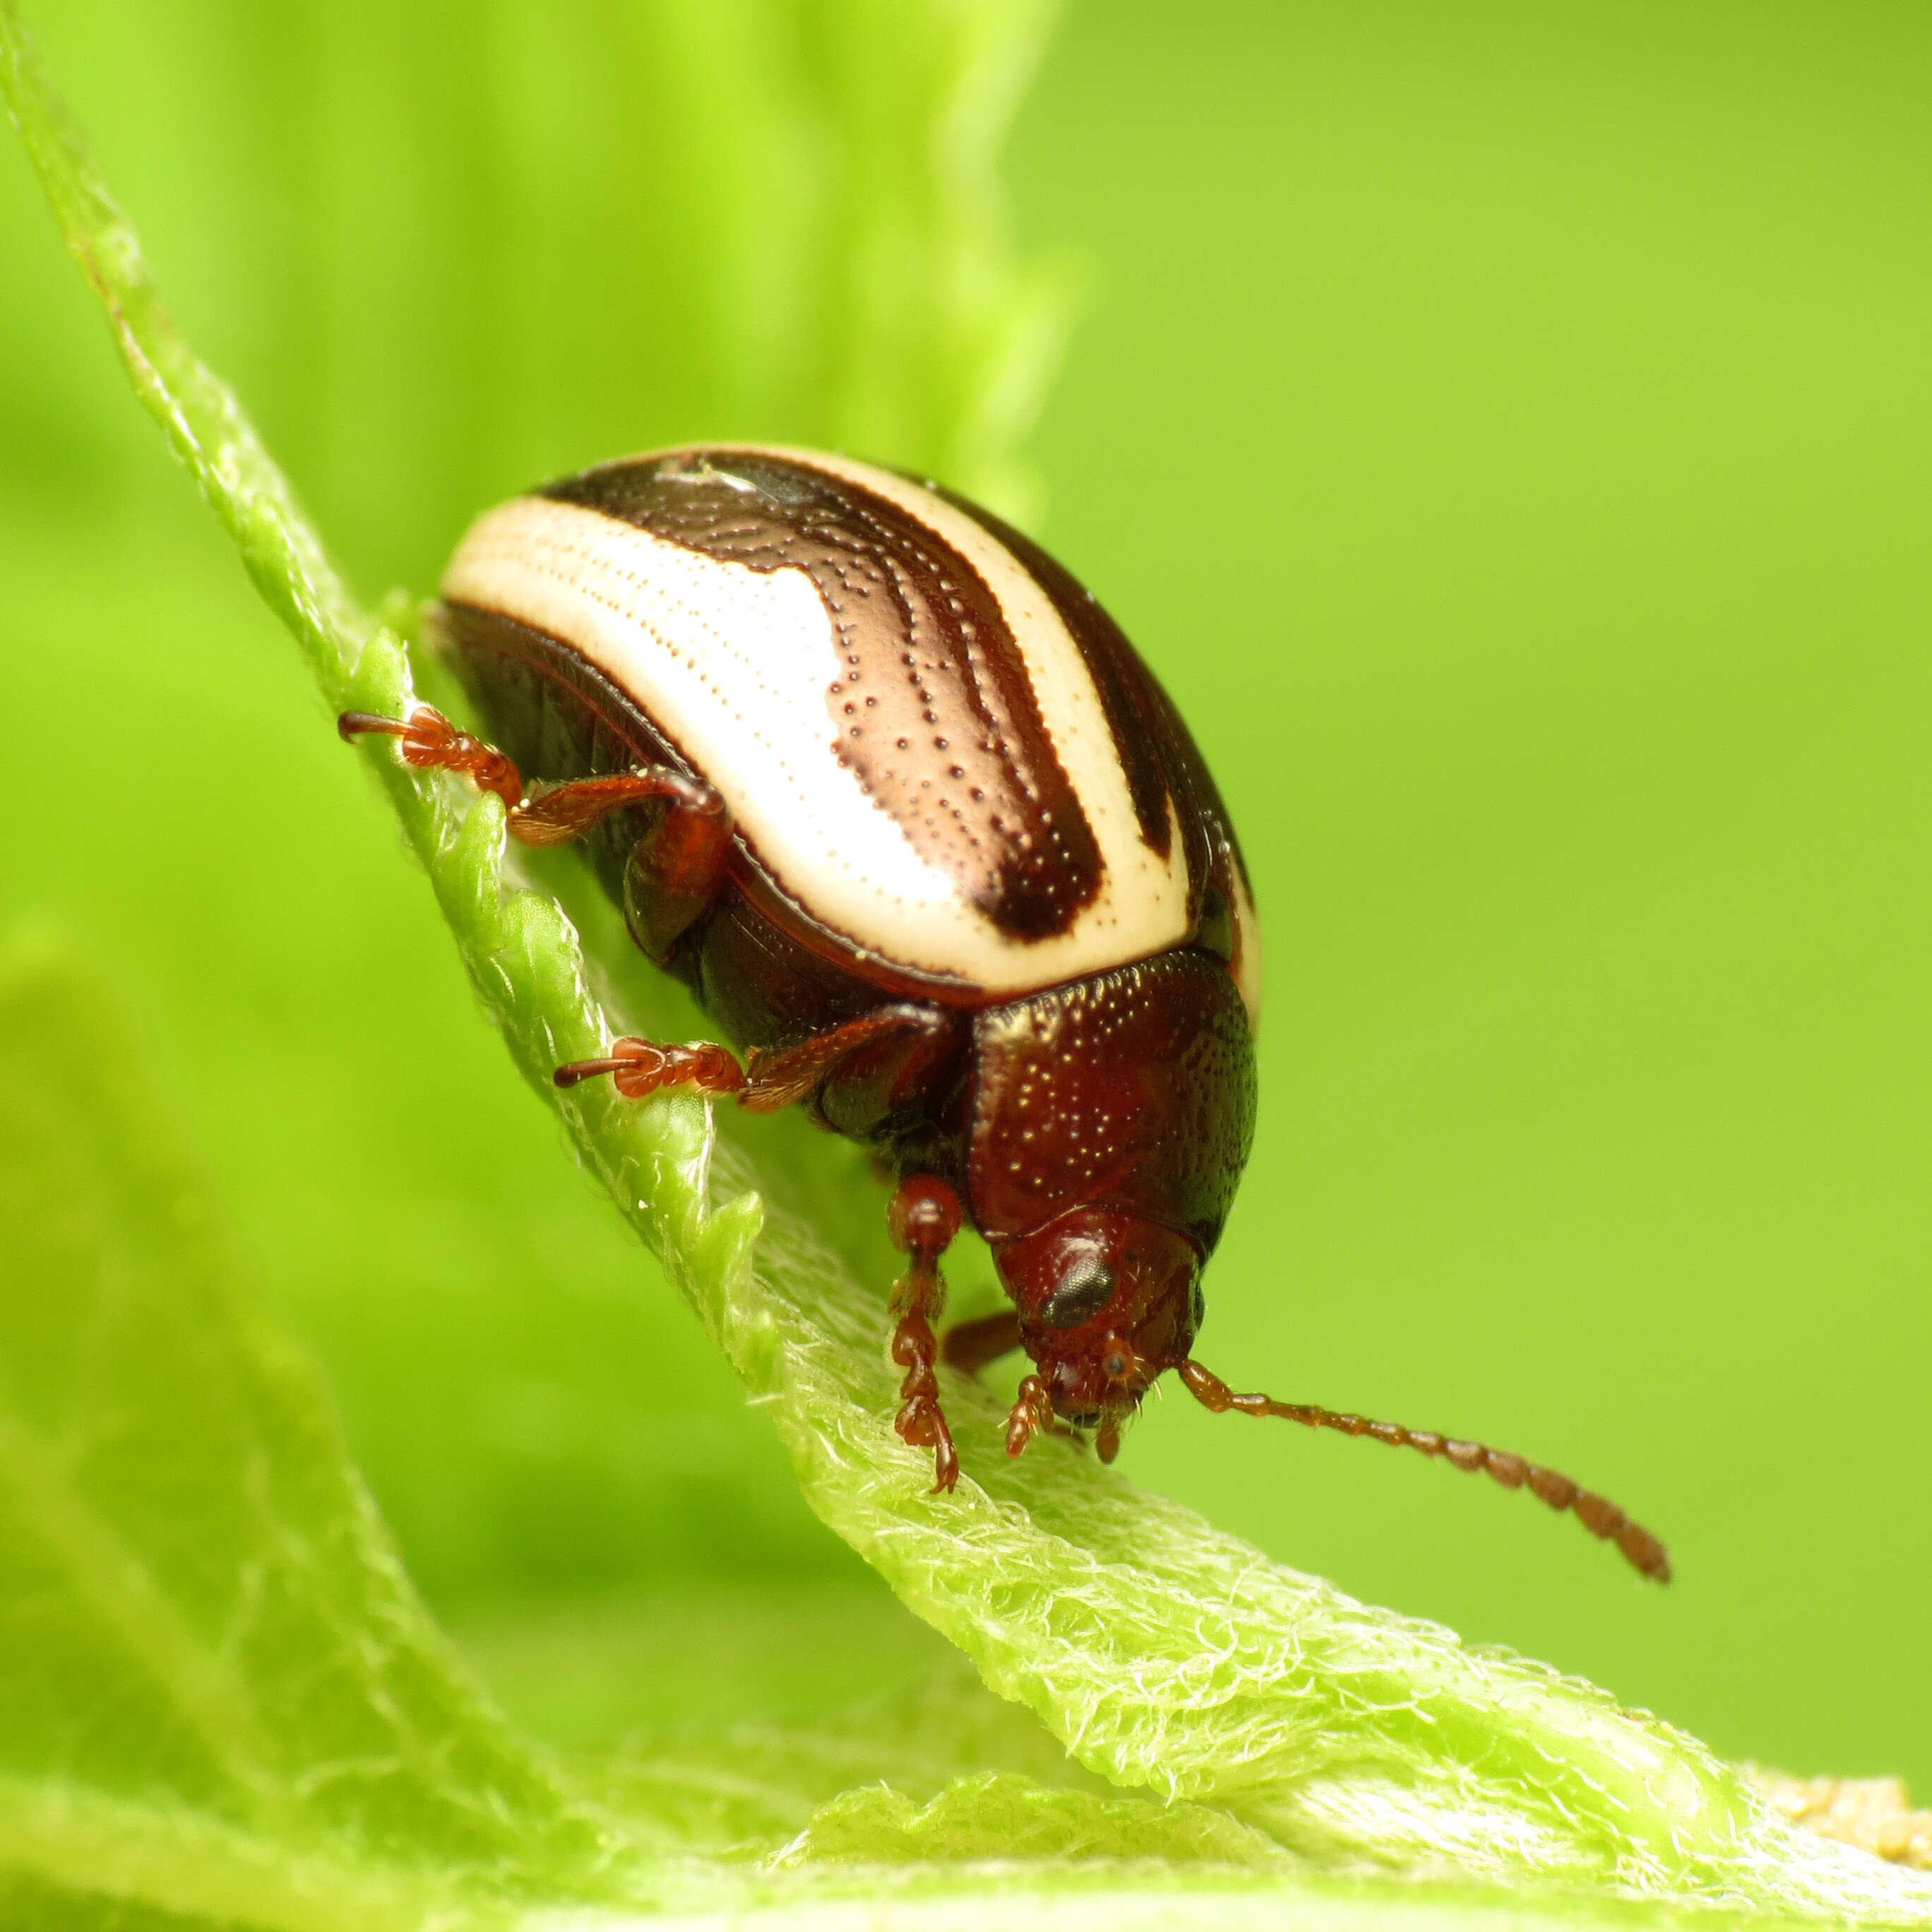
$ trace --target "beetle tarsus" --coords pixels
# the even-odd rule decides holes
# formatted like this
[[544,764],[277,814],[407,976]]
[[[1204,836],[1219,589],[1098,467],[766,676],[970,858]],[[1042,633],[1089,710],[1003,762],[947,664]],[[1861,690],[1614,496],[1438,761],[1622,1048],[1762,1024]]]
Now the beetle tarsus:
[[685,1088],[707,1096],[724,1096],[740,1094],[746,1084],[746,1074],[736,1058],[723,1047],[710,1043],[684,1046],[661,1044],[628,1036],[614,1042],[610,1055],[560,1065],[552,1075],[555,1086],[567,1089],[592,1077],[610,1074],[617,1091],[626,1099],[639,1100],[662,1089]]
[[[1009,1457],[1016,1457],[1024,1452],[1035,1433],[1050,1434],[1083,1447],[1086,1440],[1079,1430],[1061,1422],[1054,1412],[1049,1388],[1045,1377],[1033,1373],[1022,1379],[1006,1422],[1006,1449]],[[1118,1428],[1114,1435],[1114,1447],[1118,1448]],[[1103,1454],[1102,1460],[1112,1460],[1112,1455]]]
[[1282,1418],[1312,1429],[1326,1429],[1352,1436],[1367,1436],[1389,1446],[1406,1446],[1466,1472],[1482,1470],[1507,1489],[1527,1488],[1554,1510],[1570,1510],[1592,1534],[1612,1543],[1639,1573],[1662,1584],[1672,1580],[1667,1553],[1658,1538],[1628,1518],[1618,1505],[1562,1474],[1510,1452],[1495,1450],[1478,1442],[1369,1419],[1350,1412],[1330,1411],[1316,1405],[1281,1402],[1261,1394],[1238,1394],[1200,1364],[1191,1360],[1180,1364],[1178,1372],[1185,1386],[1209,1411]]
[[932,1175],[914,1174],[902,1181],[888,1209],[888,1227],[893,1244],[910,1258],[908,1270],[894,1285],[889,1306],[898,1319],[890,1347],[891,1360],[907,1371],[899,1390],[903,1401],[894,1421],[898,1434],[910,1445],[932,1448],[934,1460],[934,1494],[952,1490],[960,1472],[956,1449],[940,1401],[936,1368],[940,1352],[932,1324],[943,1309],[946,1288],[938,1264],[940,1256],[957,1234],[962,1212],[956,1192],[949,1184]]
[[[1006,1414],[1006,1455],[1021,1455],[1036,1436],[1057,1436],[1078,1447],[1086,1447],[1086,1438],[1053,1414],[1053,1396],[1047,1390],[1046,1376],[1027,1376]],[[1114,1432],[1114,1447],[1119,1447],[1119,1432]],[[1114,1460],[1111,1455],[1100,1458],[1107,1463]]]
[[1006,1433],[1006,1450],[1009,1457],[1016,1457],[1024,1452],[1036,1430],[1052,1427],[1052,1419],[1049,1396],[1043,1378],[1036,1374],[1023,1378],[1008,1417]]
[[[753,1048],[742,1064],[724,1047],[712,1043],[674,1046],[628,1037],[614,1042],[610,1055],[564,1064],[553,1072],[555,1084],[569,1088],[590,1078],[609,1074],[626,1098],[638,1099],[667,1088],[685,1087],[714,1097],[734,1097],[749,1112],[773,1112],[808,1096],[855,1053],[894,1034],[912,1030],[929,1030],[942,1024],[921,1007],[884,1006],[778,1052]],[[950,1230],[939,1244],[942,1249],[957,1232],[960,1212],[956,1194],[945,1190],[952,1202]],[[921,1186],[944,1187],[921,1177]]]
[[944,1287],[936,1268],[920,1270],[915,1265],[894,1291],[896,1303],[908,1283],[917,1304],[900,1315],[891,1344],[891,1359],[907,1370],[899,1390],[903,1400],[894,1421],[898,1434],[910,1446],[932,1448],[934,1456],[934,1492],[951,1490],[957,1483],[959,1467],[956,1450],[940,1404],[935,1371],[938,1346],[924,1308],[937,1306],[943,1300]]
[[431,706],[417,706],[404,722],[352,710],[338,716],[338,733],[346,741],[363,735],[383,735],[398,739],[404,762],[414,768],[450,770],[470,777],[479,790],[494,792],[514,813],[521,798],[522,782],[516,765],[501,752],[460,730]]

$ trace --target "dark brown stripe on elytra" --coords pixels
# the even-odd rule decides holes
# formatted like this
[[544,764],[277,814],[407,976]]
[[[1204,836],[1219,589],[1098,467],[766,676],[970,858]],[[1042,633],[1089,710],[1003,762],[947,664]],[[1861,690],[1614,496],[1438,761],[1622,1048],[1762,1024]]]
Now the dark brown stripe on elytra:
[[886,498],[836,476],[778,457],[736,451],[698,449],[596,470],[548,486],[543,496],[596,510],[688,549],[764,574],[794,568],[809,575],[831,620],[844,668],[826,694],[842,760],[926,860],[949,872],[964,896],[1008,936],[1031,941],[1066,933],[1100,892],[1103,863],[1095,837],[1046,728],[1012,628],[992,591],[970,564],[928,526]]
[[1234,878],[1246,878],[1234,830],[1211,772],[1172,700],[1109,614],[1065,567],[1024,535],[970,500],[943,489],[938,493],[1009,548],[1047,594],[1081,652],[1096,685],[1134,804],[1142,837],[1150,848],[1166,858],[1172,844],[1168,806],[1170,794],[1182,832],[1190,885],[1191,921],[1203,943],[1231,957]]
[[1114,748],[1125,774],[1143,843],[1165,859],[1172,844],[1168,805],[1170,784],[1160,743],[1171,709],[1114,619],[1066,568],[1030,540],[976,503],[942,488],[937,492],[1011,550],[1046,592],[1082,653],[1099,694]]

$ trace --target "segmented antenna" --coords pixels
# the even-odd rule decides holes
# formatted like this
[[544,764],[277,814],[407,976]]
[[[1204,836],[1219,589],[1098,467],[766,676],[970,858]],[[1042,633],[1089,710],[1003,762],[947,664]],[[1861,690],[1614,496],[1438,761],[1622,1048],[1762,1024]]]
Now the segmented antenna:
[[1282,1418],[1312,1429],[1328,1429],[1352,1436],[1368,1436],[1392,1447],[1407,1446],[1468,1472],[1481,1469],[1507,1489],[1527,1488],[1554,1510],[1570,1510],[1592,1534],[1615,1544],[1629,1562],[1643,1575],[1663,1584],[1671,1580],[1666,1550],[1654,1535],[1628,1517],[1618,1505],[1560,1474],[1510,1453],[1493,1450],[1481,1444],[1376,1420],[1312,1405],[1280,1402],[1259,1394],[1237,1394],[1202,1366],[1190,1360],[1180,1365],[1178,1373],[1189,1390],[1210,1411]]

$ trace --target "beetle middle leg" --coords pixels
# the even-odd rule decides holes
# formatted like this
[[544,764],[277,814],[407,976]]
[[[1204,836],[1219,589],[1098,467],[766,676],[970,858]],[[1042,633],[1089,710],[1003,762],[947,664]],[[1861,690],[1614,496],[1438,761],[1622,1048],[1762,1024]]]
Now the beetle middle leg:
[[620,1093],[634,1100],[665,1088],[686,1087],[709,1095],[732,1097],[751,1112],[773,1112],[808,1096],[862,1051],[898,1035],[934,1033],[945,1023],[928,1008],[910,1004],[886,1006],[809,1036],[791,1047],[776,1050],[753,1048],[740,1063],[725,1047],[714,1044],[674,1046],[628,1036],[614,1042],[610,1055],[560,1066],[552,1077],[560,1088],[571,1088],[590,1078],[608,1073]]
[[[864,1068],[867,1050],[907,1038],[915,1073],[922,1052],[944,1042],[950,1022],[932,1008],[909,1004],[881,1006],[780,1051],[752,1050],[743,1064],[717,1045],[666,1046],[636,1039],[619,1040],[608,1055],[561,1066],[553,1077],[560,1088],[608,1073],[621,1094],[637,1099],[664,1088],[680,1086],[736,1101],[751,1111],[773,1111],[819,1090],[848,1068]],[[934,1450],[936,1492],[952,1490],[960,1472],[956,1450],[940,1405],[935,1370],[941,1354],[934,1325],[943,1309],[946,1291],[938,1259],[958,1233],[963,1210],[954,1187],[935,1176],[914,1174],[900,1184],[888,1208],[888,1231],[910,1264],[892,1288],[889,1307],[896,1322],[890,1350],[892,1360],[905,1371],[895,1426],[904,1441]]]

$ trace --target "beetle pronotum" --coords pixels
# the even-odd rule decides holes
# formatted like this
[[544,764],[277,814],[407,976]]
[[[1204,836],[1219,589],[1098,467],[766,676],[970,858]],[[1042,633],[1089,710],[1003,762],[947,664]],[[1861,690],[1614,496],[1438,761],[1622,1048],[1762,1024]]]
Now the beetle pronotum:
[[[939,1490],[959,1473],[935,1372],[940,1360],[970,1372],[1018,1346],[1032,1358],[1007,1422],[1010,1454],[1040,1430],[1090,1430],[1104,1460],[1154,1381],[1170,1368],[1209,1410],[1274,1416],[1415,1448],[1570,1510],[1648,1576],[1669,1577],[1663,1546],[1611,1503],[1553,1472],[1478,1444],[1232,1390],[1191,1355],[1203,1311],[1198,1278],[1230,1208],[1252,1137],[1259,967],[1258,926],[1238,844],[1213,779],[1171,702],[1101,606],[1038,547],[980,508],[932,484],[841,458],[754,445],[680,448],[592,469],[488,512],[464,537],[443,578],[438,633],[500,751],[421,707],[405,721],[346,713],[343,734],[388,734],[410,764],[459,771],[503,798],[512,835],[532,844],[581,840],[640,948],[686,983],[740,1050],[619,1040],[607,1055],[556,1070],[560,1086],[608,1075],[627,1096],[682,1085],[762,1112],[803,1102],[819,1121],[872,1148],[895,1180],[888,1225],[908,1265],[892,1291],[892,1360],[905,1370],[898,1433],[932,1452]],[[986,1240],[1013,1306],[938,1336],[942,1254],[968,1219]]]

